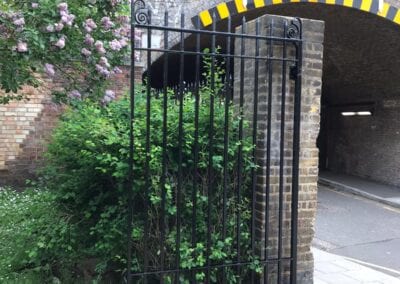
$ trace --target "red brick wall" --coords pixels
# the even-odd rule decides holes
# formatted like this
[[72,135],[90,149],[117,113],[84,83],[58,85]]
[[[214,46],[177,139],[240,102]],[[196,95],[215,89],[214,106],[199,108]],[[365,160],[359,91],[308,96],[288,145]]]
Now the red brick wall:
[[[59,116],[62,112],[62,106],[53,103],[51,99],[51,90],[58,87],[58,83],[47,79],[42,86],[38,88],[28,87],[23,87],[22,92],[26,94],[28,99],[22,101],[12,102],[6,105],[0,105],[0,186],[10,185],[18,187],[24,186],[26,179],[31,179],[35,177],[35,172],[41,162],[47,144],[51,136],[52,129],[56,126]],[[130,81],[130,66],[121,67],[122,73],[116,75],[110,80],[111,84],[110,89],[114,90],[118,95],[129,89]],[[135,71],[135,79],[140,82],[143,68],[137,67]]]

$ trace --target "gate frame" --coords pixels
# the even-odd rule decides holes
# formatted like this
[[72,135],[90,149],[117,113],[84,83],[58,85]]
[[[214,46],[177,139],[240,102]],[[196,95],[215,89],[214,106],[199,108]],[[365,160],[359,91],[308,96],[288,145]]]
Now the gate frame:
[[[179,53],[182,59],[185,54],[198,56],[202,54],[199,49],[199,42],[197,42],[196,52],[188,52],[184,50],[184,34],[209,35],[213,38],[212,55],[215,59],[215,36],[225,36],[244,39],[244,38],[261,39],[271,41],[281,41],[285,46],[288,42],[294,44],[296,57],[296,68],[291,68],[290,73],[290,78],[295,81],[294,111],[293,144],[292,149],[293,153],[292,170],[292,190],[291,213],[292,223],[291,221],[290,276],[290,283],[297,283],[297,236],[298,202],[299,168],[301,103],[302,77],[301,73],[303,57],[302,52],[302,22],[297,18],[298,24],[291,23],[290,27],[285,25],[284,30],[285,37],[280,38],[272,36],[248,35],[243,32],[243,28],[241,34],[226,32],[220,32],[216,30],[215,20],[211,31],[198,29],[188,29],[184,27],[184,15],[181,16],[181,28],[168,27],[168,13],[165,14],[165,26],[157,26],[151,25],[151,12],[147,8],[143,0],[138,0],[131,3],[131,14],[132,24],[131,35],[134,39],[135,28],[141,28],[146,29],[149,35],[154,30],[163,31],[167,36],[164,37],[165,48],[152,48],[151,41],[151,36],[147,37],[147,47],[136,47],[134,41],[131,41],[132,52],[131,55],[131,78],[130,99],[131,103],[130,112],[130,121],[134,121],[135,94],[134,90],[135,82],[134,74],[135,60],[135,51],[147,51],[147,65],[148,67],[147,78],[151,79],[151,67],[152,61],[151,52],[175,53]],[[131,268],[132,258],[132,238],[131,238],[133,215],[133,201],[131,191],[134,179],[133,170],[134,163],[133,159],[134,153],[134,146],[133,123],[130,123],[129,177],[127,183],[128,205],[129,212],[128,225],[128,249],[127,282],[132,284],[132,276],[137,275],[149,275],[153,273],[163,273],[163,271],[157,271],[138,273],[132,274]],[[168,49],[168,35],[168,31],[180,33],[180,51]],[[182,91],[183,75],[183,69],[181,64],[179,80],[180,82],[179,87]],[[177,269],[169,271],[179,274],[179,256],[177,256]],[[151,85],[147,84],[146,92],[150,100]],[[225,54],[219,54],[218,56],[225,56],[235,58],[235,55]],[[146,149],[149,149],[151,143],[147,137]],[[210,263],[205,267],[197,268],[199,269],[211,269]],[[148,116],[147,126],[149,132],[150,120]],[[164,70],[164,81],[168,78]],[[239,262],[232,265],[244,265]],[[242,28],[247,23],[243,20]],[[258,63],[259,58],[255,55],[255,59]],[[272,260],[265,259],[266,264]],[[278,266],[282,260],[278,258]],[[255,114],[255,121],[257,124],[257,118]],[[254,139],[258,133],[253,134]],[[164,63],[168,64],[167,58]],[[214,20],[217,18],[214,13]],[[243,54],[238,58],[243,58]],[[269,58],[270,62],[274,58]],[[148,158],[146,162],[148,168]],[[227,22],[231,23],[230,18]],[[254,209],[252,213],[254,216]],[[225,265],[218,265],[222,267]],[[211,266],[214,268],[218,266]]]

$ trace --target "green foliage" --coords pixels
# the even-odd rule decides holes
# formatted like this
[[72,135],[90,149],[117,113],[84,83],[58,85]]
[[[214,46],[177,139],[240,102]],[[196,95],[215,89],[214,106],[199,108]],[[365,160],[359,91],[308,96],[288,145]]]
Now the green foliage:
[[[252,261],[250,250],[250,172],[254,167],[251,156],[253,146],[249,137],[239,141],[238,128],[241,119],[230,104],[226,105],[222,92],[223,84],[221,78],[223,74],[220,68],[216,68],[214,81],[216,88],[210,88],[211,78],[200,90],[198,98],[190,92],[185,92],[182,97],[170,90],[166,94],[148,93],[139,86],[135,92],[134,147],[133,188],[127,189],[129,147],[130,103],[128,96],[124,96],[104,107],[90,100],[86,100],[69,109],[63,116],[48,148],[46,165],[41,174],[40,186],[50,188],[42,194],[50,199],[49,203],[39,204],[41,209],[50,207],[48,216],[43,210],[37,212],[38,216],[35,220],[43,220],[43,224],[33,224],[29,232],[39,229],[34,244],[27,254],[40,270],[48,269],[53,271],[55,267],[71,267],[71,263],[93,260],[96,264],[96,270],[91,273],[103,279],[112,276],[113,281],[118,282],[126,267],[127,217],[127,193],[132,194],[134,203],[132,240],[133,246],[133,258],[132,263],[134,271],[142,271],[145,253],[148,257],[148,269],[159,269],[161,250],[165,251],[165,267],[173,267],[178,253],[182,270],[207,265],[208,241],[210,238],[210,264],[233,261],[237,259],[236,220],[240,215],[240,248],[242,261]],[[239,276],[234,268],[225,268],[223,272],[229,283],[236,283],[238,278],[246,281],[249,269],[260,271],[255,258],[254,265],[243,270]],[[226,235],[222,231],[222,216],[224,189],[226,194]],[[242,148],[242,184],[238,189],[238,156]],[[211,281],[218,284],[222,279],[222,271],[211,270]],[[161,247],[161,226],[165,227],[165,246]],[[178,233],[177,221],[180,223],[180,243],[179,252],[176,244]],[[205,271],[197,271],[195,276],[200,281],[204,280]],[[229,144],[225,147],[225,122],[229,125],[227,132]],[[188,283],[188,274],[181,274],[180,283]],[[47,247],[52,241],[56,237],[57,248]],[[165,283],[172,283],[173,279],[166,274]],[[194,196],[196,201],[196,216],[193,216]],[[7,219],[4,224],[21,215],[17,214]],[[29,271],[30,267],[22,266],[20,271]],[[212,74],[207,70],[205,77],[210,78]],[[163,192],[165,192],[165,205],[163,208]],[[191,234],[194,225],[195,240]],[[14,266],[9,273],[17,272]],[[227,161],[224,164],[225,148]],[[81,267],[78,275],[84,274]],[[243,120],[244,128],[249,126]],[[211,110],[214,117],[210,121]],[[181,216],[178,221],[178,208]],[[240,200],[236,197],[239,190]]]
[[[72,248],[74,245],[74,237],[75,233],[68,221],[69,216],[60,213],[54,201],[53,194],[46,190],[28,190],[22,193],[18,193],[11,189],[0,189],[0,283],[25,283],[25,281],[32,281],[35,283],[40,283],[49,279],[52,275],[62,273],[62,268],[72,267],[68,260],[72,260],[73,255]],[[64,266],[57,266],[62,261]]]

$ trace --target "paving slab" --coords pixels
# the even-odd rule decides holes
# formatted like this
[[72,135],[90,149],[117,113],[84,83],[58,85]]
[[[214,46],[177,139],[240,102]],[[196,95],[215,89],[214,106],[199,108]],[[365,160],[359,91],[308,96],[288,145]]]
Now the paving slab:
[[353,260],[352,259],[326,252],[316,248],[312,249],[314,256],[314,284],[371,284],[375,283],[386,284],[400,284],[400,279],[359,263]]

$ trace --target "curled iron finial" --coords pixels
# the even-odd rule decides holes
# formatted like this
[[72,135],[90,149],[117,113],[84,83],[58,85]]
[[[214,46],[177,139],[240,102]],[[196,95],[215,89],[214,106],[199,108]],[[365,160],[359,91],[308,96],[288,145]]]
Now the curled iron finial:
[[146,5],[144,0],[137,0],[133,2],[134,16],[134,23],[137,24],[146,25],[144,24],[149,24],[150,16],[149,10],[147,6]]
[[301,25],[299,21],[301,20],[297,19],[295,20],[291,20],[290,24],[287,29],[286,33],[286,37],[292,39],[300,38],[301,29]]

